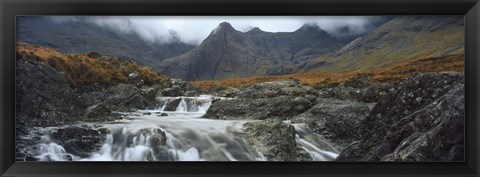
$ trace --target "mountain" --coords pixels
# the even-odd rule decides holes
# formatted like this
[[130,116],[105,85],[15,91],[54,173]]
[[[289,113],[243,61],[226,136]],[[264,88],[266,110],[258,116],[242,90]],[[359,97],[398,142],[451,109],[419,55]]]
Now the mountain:
[[337,38],[328,33],[317,26],[307,24],[293,32],[281,32],[275,33],[262,31],[260,28],[254,28],[246,33],[235,30],[228,22],[224,22],[218,25],[205,40],[198,46],[194,49],[182,55],[162,61],[154,70],[174,78],[178,78],[186,80],[212,80],[265,75],[279,75],[288,74],[292,72],[294,66],[312,57],[318,57],[330,52],[337,50],[355,38],[349,37]]
[[356,39],[339,50],[324,56],[311,59],[306,61],[295,68],[294,72],[309,71],[352,71],[350,70],[364,71],[380,67],[387,67],[394,64],[421,58],[445,56],[449,54],[462,54],[464,51],[464,21],[463,16],[398,16],[368,33]]
[[99,25],[83,20],[74,20],[62,22],[57,22],[48,17],[24,16],[17,18],[16,40],[53,49],[64,53],[83,54],[91,52],[97,52],[103,55],[117,56],[130,59],[142,65],[152,66],[162,60],[168,58],[180,55],[190,50],[196,46],[184,43],[180,41],[174,31],[171,32],[171,37],[164,43],[147,42],[134,33],[129,33],[121,32],[112,28]]

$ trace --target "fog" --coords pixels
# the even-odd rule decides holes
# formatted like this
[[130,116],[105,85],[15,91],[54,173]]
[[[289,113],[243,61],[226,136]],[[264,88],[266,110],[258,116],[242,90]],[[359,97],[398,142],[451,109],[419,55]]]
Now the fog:
[[385,21],[386,17],[378,16],[56,16],[50,18],[56,22],[61,23],[72,21],[84,21],[115,30],[124,33],[136,33],[144,40],[150,42],[166,42],[172,39],[172,34],[176,34],[180,40],[187,43],[198,44],[209,35],[212,30],[222,22],[228,22],[236,29],[243,32],[247,32],[254,27],[258,27],[264,31],[273,32],[291,32],[296,30],[305,24],[315,24],[324,30],[335,36],[356,35],[370,31],[378,23]]

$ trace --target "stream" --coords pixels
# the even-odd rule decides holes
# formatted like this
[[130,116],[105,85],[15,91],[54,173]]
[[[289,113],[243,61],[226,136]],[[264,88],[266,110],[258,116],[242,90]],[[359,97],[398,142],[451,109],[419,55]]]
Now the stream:
[[[36,159],[45,160],[62,161],[66,159],[76,161],[269,161],[261,153],[242,136],[242,127],[244,123],[256,120],[221,120],[200,118],[206,113],[212,102],[212,96],[202,95],[197,97],[157,97],[157,104],[146,110],[140,110],[130,113],[121,113],[126,115],[122,120],[111,122],[91,123],[87,124],[105,127],[110,131],[106,136],[102,146],[97,152],[93,152],[89,157],[79,157],[67,152],[65,148],[51,141],[49,135],[56,127],[41,128],[40,132],[43,132],[42,141],[37,145],[39,150]],[[293,124],[286,122],[294,126],[296,131],[296,141],[298,146],[302,148],[316,161],[327,161],[335,159],[338,153],[324,138],[310,131],[305,124]],[[173,109],[171,105],[174,101],[176,105]],[[166,144],[159,147],[162,141]]]

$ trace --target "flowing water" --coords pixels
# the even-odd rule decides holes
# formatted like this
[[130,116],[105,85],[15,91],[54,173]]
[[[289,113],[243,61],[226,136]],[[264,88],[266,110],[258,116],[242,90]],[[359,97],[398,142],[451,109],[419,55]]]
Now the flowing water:
[[[110,130],[101,148],[87,157],[77,157],[67,152],[64,147],[50,141],[48,134],[56,128],[46,128],[40,130],[43,134],[41,143],[37,145],[38,153],[36,157],[42,160],[49,160],[60,161],[64,160],[85,161],[153,161],[157,160],[166,161],[263,161],[268,160],[247,141],[242,135],[242,125],[249,120],[221,120],[201,118],[211,105],[212,97],[205,95],[197,97],[157,97],[157,104],[152,106],[149,110],[141,110],[131,113],[127,113],[124,119],[114,122],[94,123]],[[292,124],[296,130],[296,139],[298,146],[304,149],[312,156],[313,160],[320,161],[332,160],[336,158],[338,152],[324,139],[320,136],[311,132],[304,124]],[[165,144],[159,143],[163,140]]]

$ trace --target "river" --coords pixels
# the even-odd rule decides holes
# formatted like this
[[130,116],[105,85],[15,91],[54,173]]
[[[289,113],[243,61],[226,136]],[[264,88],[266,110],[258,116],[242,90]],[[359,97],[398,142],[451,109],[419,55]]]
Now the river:
[[[56,127],[39,128],[43,134],[42,139],[37,146],[39,151],[36,157],[41,160],[47,160],[62,161],[66,155],[75,161],[156,161],[161,159],[171,161],[269,161],[261,153],[242,136],[242,125],[250,120],[221,120],[200,118],[205,114],[212,102],[212,96],[202,95],[197,97],[157,97],[157,104],[146,110],[141,110],[131,113],[121,113],[126,115],[122,120],[111,122],[91,123],[87,124],[105,127],[111,132],[106,135],[105,141],[99,151],[94,152],[88,157],[77,157],[66,151],[65,148],[51,141],[49,135]],[[326,161],[335,159],[338,153],[324,138],[312,132],[303,124],[290,124],[295,127],[297,145],[306,150],[315,161]],[[166,137],[166,148],[160,149],[157,142],[161,136]],[[169,111],[164,110],[174,101],[178,102],[177,106]],[[159,130],[166,133],[161,134]],[[162,156],[158,154],[167,154]]]

